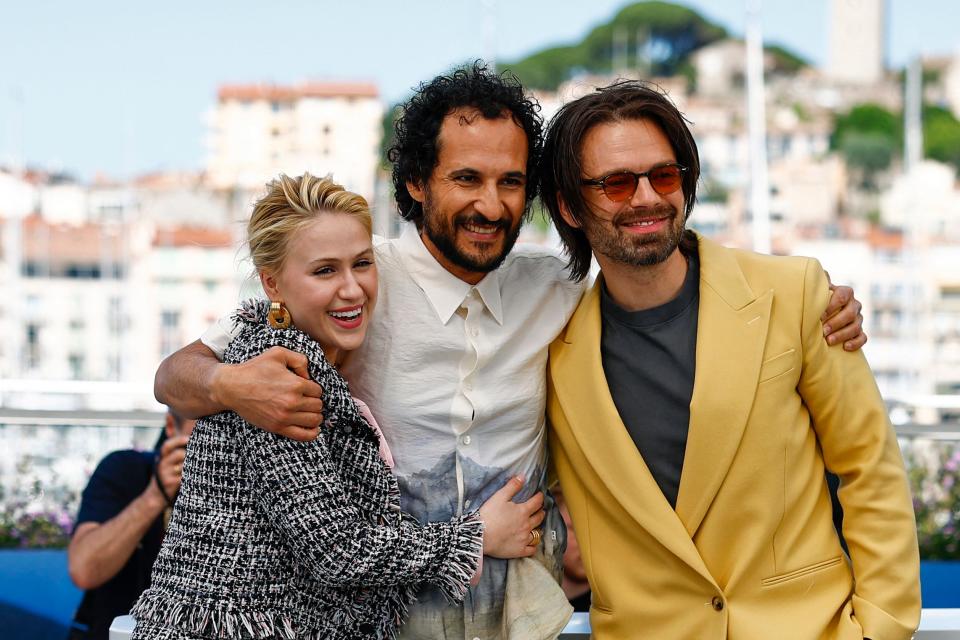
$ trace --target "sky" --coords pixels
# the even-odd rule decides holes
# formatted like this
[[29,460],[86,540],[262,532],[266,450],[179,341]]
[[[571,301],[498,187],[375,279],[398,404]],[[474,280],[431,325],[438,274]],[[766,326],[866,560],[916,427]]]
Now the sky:
[[[629,1],[619,0],[412,0],[405,3],[369,0],[330,1],[170,0],[164,2],[11,0],[0,6],[0,165],[26,164],[40,169],[64,171],[88,180],[99,172],[119,179],[159,170],[194,170],[204,167],[205,115],[215,102],[217,87],[225,83],[296,83],[308,80],[366,80],[376,82],[385,101],[396,102],[408,95],[412,87],[460,62],[491,55],[508,62],[550,45],[576,42],[597,25],[608,20]],[[887,0],[888,62],[896,68],[916,54],[960,54],[960,0]],[[829,0],[761,0],[765,41],[784,45],[817,65],[826,62]],[[685,5],[727,28],[733,35],[743,35],[745,0],[684,0]]]

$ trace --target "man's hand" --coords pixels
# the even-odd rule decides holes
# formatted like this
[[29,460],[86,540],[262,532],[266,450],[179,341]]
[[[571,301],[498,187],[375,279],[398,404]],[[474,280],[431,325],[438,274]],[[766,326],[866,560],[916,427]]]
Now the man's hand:
[[233,410],[248,422],[263,429],[294,440],[305,441],[313,440],[319,434],[319,427],[323,420],[322,388],[309,378],[307,358],[303,355],[281,347],[272,347],[260,355],[245,362],[233,365],[219,365],[211,381],[212,393],[218,403]]
[[833,345],[843,342],[843,349],[847,351],[855,351],[861,348],[867,341],[868,337],[863,331],[862,305],[854,296],[854,292],[851,287],[834,285],[830,281],[829,286],[832,293],[829,303],[821,318],[823,325],[823,333],[828,344]]
[[185,456],[188,437],[184,435],[177,435],[167,439],[162,445],[157,462],[155,477],[148,488],[148,492],[152,500],[162,502],[161,508],[167,506],[167,498],[173,501],[179,490],[182,479],[182,469]]

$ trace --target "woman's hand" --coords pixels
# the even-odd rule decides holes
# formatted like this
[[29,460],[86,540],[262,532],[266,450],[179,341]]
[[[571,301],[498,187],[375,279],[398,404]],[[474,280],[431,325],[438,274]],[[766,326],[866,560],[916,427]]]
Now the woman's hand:
[[543,507],[544,496],[540,491],[524,503],[515,503],[510,500],[523,488],[524,480],[522,476],[513,476],[507,484],[488,499],[479,510],[480,519],[484,522],[483,549],[484,555],[503,559],[533,556],[536,550],[536,545],[531,531],[539,526],[545,518]]

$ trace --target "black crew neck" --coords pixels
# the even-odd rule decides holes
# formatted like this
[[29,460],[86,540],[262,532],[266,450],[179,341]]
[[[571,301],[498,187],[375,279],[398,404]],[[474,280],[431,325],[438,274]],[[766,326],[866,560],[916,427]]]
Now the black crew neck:
[[668,322],[680,316],[698,296],[699,290],[699,258],[696,251],[686,256],[687,262],[687,272],[681,289],[674,298],[663,304],[649,309],[630,311],[621,307],[613,300],[608,291],[605,282],[601,287],[601,312],[605,318],[626,325],[636,327],[649,327]]

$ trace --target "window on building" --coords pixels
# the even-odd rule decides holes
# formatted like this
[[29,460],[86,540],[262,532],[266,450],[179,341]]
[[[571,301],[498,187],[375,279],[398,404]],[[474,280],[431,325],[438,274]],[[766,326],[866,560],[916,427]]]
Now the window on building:
[[178,349],[182,346],[182,340],[180,334],[180,325],[181,315],[179,311],[173,310],[163,310],[161,314],[160,343],[161,357],[166,357]]
[[71,378],[76,380],[85,378],[85,373],[84,369],[85,359],[83,353],[70,353],[68,357],[69,366]]
[[40,333],[40,324],[31,322],[26,325],[25,332],[24,359],[24,365],[27,370],[31,370],[39,368],[41,360]]
[[111,296],[108,303],[108,317],[107,319],[109,331],[112,336],[117,336],[121,334],[125,328],[126,324],[122,306],[122,299],[118,296]]
[[41,313],[42,309],[40,298],[36,294],[27,295],[24,307],[24,312],[27,318],[37,317]]
[[96,263],[66,263],[62,268],[59,273],[54,272],[54,276],[58,275],[62,277],[73,279],[100,279],[102,274],[100,264]]
[[107,379],[110,380],[119,381],[122,377],[122,360],[119,353],[112,353],[107,355]]

